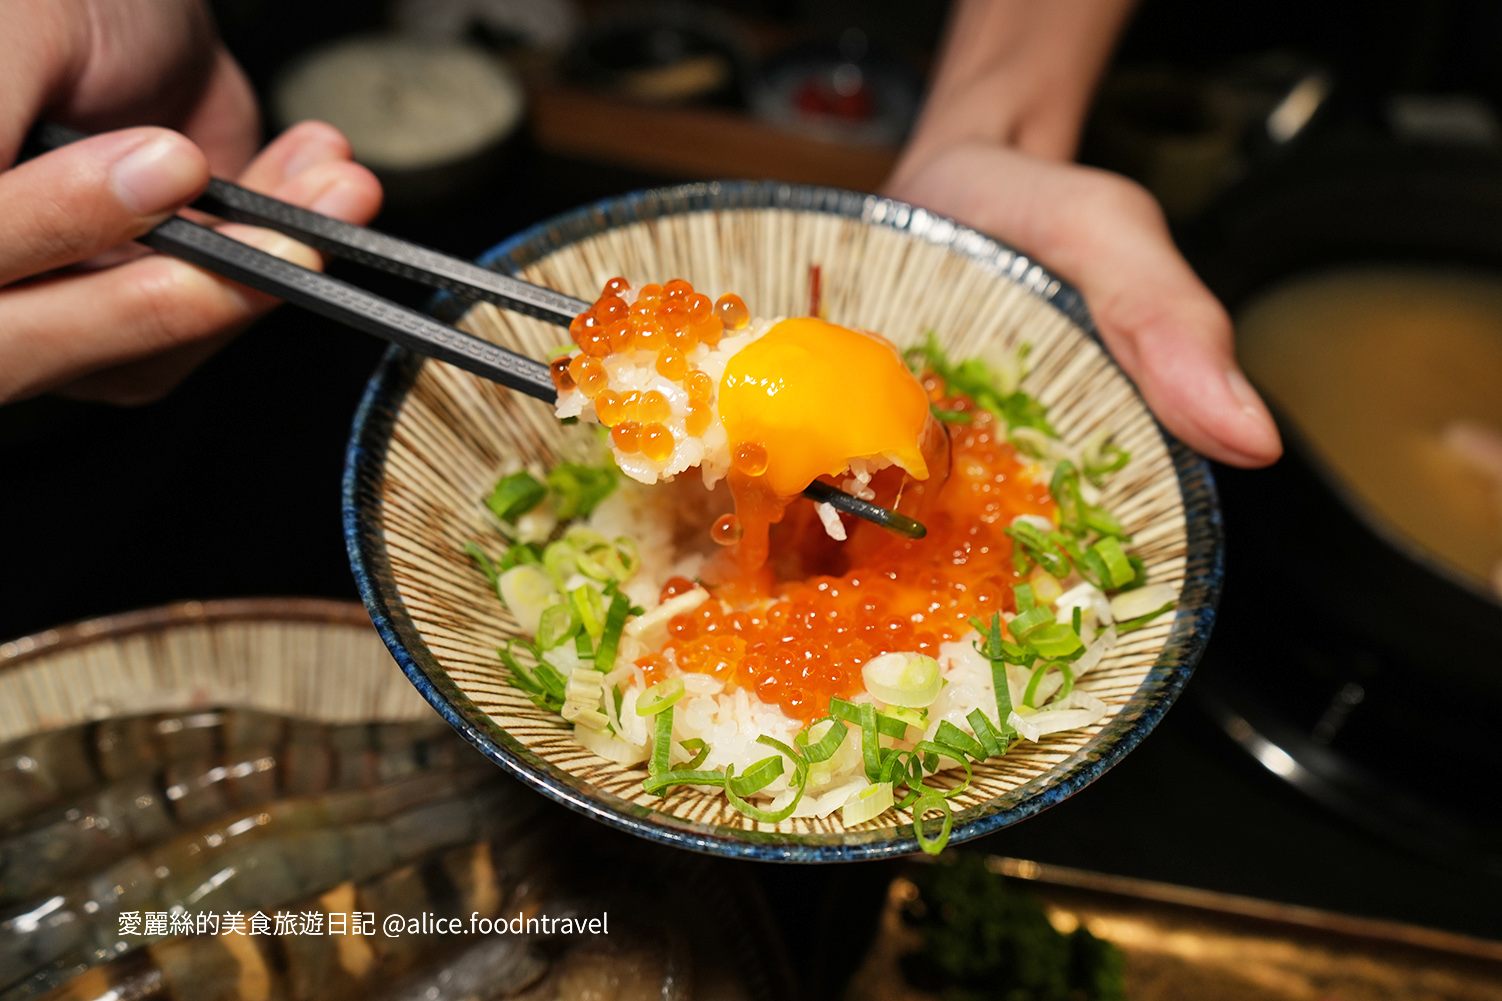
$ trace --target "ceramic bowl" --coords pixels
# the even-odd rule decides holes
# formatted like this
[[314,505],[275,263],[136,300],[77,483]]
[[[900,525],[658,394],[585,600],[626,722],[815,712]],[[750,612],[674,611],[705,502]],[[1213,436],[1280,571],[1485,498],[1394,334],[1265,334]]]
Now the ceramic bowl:
[[[1160,430],[1131,385],[1100,346],[1079,294],[1031,260],[948,219],[882,197],[794,185],[736,182],[698,184],[636,193],[577,210],[509,239],[482,258],[484,264],[587,299],[616,273],[638,283],[680,276],[707,290],[736,290],[759,316],[798,315],[808,309],[810,265],[821,266],[824,307],[831,321],[881,332],[902,346],[933,330],[954,354],[964,358],[988,342],[1031,343],[1036,364],[1026,385],[1051,408],[1051,418],[1065,439],[1079,443],[1100,429],[1110,430],[1135,458],[1110,484],[1105,499],[1132,533],[1153,581],[1171,583],[1181,594],[1173,619],[1135,633],[1083,685],[1109,705],[1109,715],[1097,726],[1022,745],[976,769],[972,787],[956,799],[952,843],[994,831],[1061,801],[1101,775],[1149,732],[1182,689],[1208,638],[1221,580],[1220,523],[1213,483],[1204,462]],[[576,743],[562,720],[537,708],[509,683],[495,652],[517,629],[461,548],[491,531],[482,501],[510,456],[556,462],[581,429],[561,426],[548,407],[441,364],[393,350],[374,376],[357,416],[347,457],[344,510],[347,547],[364,601],[394,657],[424,696],[483,753],[550,797],[604,822],[661,842],[723,855],[807,863],[907,854],[918,849],[909,818],[877,820],[847,831],[837,816],[761,825],[732,810],[722,798],[687,788],[659,801],[641,792],[644,771],[599,759]],[[464,328],[538,358],[563,340],[560,329],[480,305],[461,316]],[[438,311],[460,316],[451,300]]]
[[224,707],[248,709],[328,723],[429,719],[430,711],[393,669],[391,659],[356,603],[278,598],[192,602],[89,620],[0,644],[0,742],[109,717]]

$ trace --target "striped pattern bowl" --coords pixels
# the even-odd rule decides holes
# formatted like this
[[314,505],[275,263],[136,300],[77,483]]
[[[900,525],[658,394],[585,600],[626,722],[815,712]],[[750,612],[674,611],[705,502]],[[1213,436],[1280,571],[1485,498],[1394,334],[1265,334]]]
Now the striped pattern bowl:
[[[904,346],[932,328],[954,356],[965,357],[987,343],[1032,343],[1035,366],[1025,385],[1050,407],[1053,423],[1067,440],[1079,443],[1103,427],[1134,455],[1131,464],[1108,484],[1105,500],[1131,533],[1152,579],[1180,588],[1180,605],[1172,620],[1136,632],[1081,684],[1111,707],[1100,725],[1017,746],[1003,758],[977,767],[972,787],[957,800],[952,841],[963,841],[1016,822],[1060,801],[1101,775],[1151,730],[1183,687],[1209,636],[1222,575],[1220,521],[1207,464],[1160,430],[1131,385],[1100,346],[1079,294],[1023,256],[951,221],[878,196],[780,184],[741,182],[701,184],[643,192],[599,203],[540,225],[498,246],[483,259],[487,265],[589,300],[613,274],[639,283],[680,276],[713,293],[735,289],[758,316],[806,313],[810,264],[821,266],[824,306],[830,321],[879,331]],[[548,407],[447,366],[393,349],[372,379],[354,427],[346,465],[344,511],[347,546],[365,602],[390,651],[424,697],[488,756],[546,794],[586,814],[649,838],[697,850],[740,857],[808,862],[860,859],[913,852],[918,847],[905,814],[845,830],[838,818],[789,820],[773,827],[744,818],[715,793],[683,788],[660,801],[641,792],[644,771],[601,760],[577,744],[562,720],[537,708],[508,682],[494,652],[517,628],[461,549],[490,531],[482,500],[512,455],[552,462],[568,457],[583,430],[561,426]],[[470,331],[539,359],[565,339],[559,328],[483,305],[467,310],[449,299],[437,307]]]
[[106,718],[222,707],[250,709],[331,724],[428,719],[431,711],[393,669],[390,657],[357,604],[309,599],[266,598],[192,602],[89,620],[0,644],[0,742]]

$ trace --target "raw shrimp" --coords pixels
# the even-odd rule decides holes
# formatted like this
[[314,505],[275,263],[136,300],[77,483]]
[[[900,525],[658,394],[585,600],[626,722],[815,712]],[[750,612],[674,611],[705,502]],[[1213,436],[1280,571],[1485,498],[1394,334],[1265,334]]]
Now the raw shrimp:
[[[287,934],[268,936],[190,936],[154,943],[84,973],[44,996],[44,1001],[166,1001],[267,1001],[276,997],[296,1001],[333,1001],[370,995],[374,983],[402,976],[410,969],[378,954],[371,938]],[[440,917],[494,917],[504,909],[537,907],[532,886],[548,839],[534,835],[485,841],[439,852],[413,868],[420,878],[395,880],[408,889],[400,901],[401,913],[428,912]],[[394,897],[386,874],[358,884],[349,881],[292,907],[293,912],[312,915],[326,929],[330,914],[376,913],[377,901]],[[440,945],[435,936],[413,936],[429,945],[420,959],[426,964]],[[527,972],[538,955],[528,951],[511,977]]]
[[476,784],[494,773],[478,771],[418,775],[368,791],[342,791],[299,800],[282,801],[174,839],[118,864],[0,922],[0,980],[2,1001],[34,997],[85,967],[107,960],[129,946],[115,932],[121,910],[212,911],[265,909],[351,878],[361,879],[441,847],[471,839],[484,829],[517,823],[523,816],[512,787],[495,785],[476,793]]
[[[33,818],[27,829],[0,840],[0,903],[23,899],[60,880],[89,871],[235,810],[271,801],[280,795],[321,793],[332,788],[367,788],[421,771],[445,769],[475,757],[447,728],[425,736],[408,728],[401,734],[420,738],[404,743],[394,734],[361,733],[359,754],[347,749],[326,751],[331,742],[293,739],[279,747],[231,748],[232,757],[193,758],[169,762],[158,771],[121,779]],[[322,752],[330,757],[311,767],[310,759]],[[366,746],[377,736],[385,749]],[[339,728],[340,734],[368,728]]]
[[224,709],[109,719],[20,738],[0,746],[0,831],[8,831],[28,816],[54,806],[94,786],[160,769],[170,762],[192,758],[237,757],[235,752],[253,748],[274,748],[286,744],[288,750],[296,750],[296,774],[313,773],[315,789],[330,788],[329,780],[316,777],[328,772],[354,780],[372,752],[412,744],[447,730],[441,719],[330,725],[291,720],[254,710]]

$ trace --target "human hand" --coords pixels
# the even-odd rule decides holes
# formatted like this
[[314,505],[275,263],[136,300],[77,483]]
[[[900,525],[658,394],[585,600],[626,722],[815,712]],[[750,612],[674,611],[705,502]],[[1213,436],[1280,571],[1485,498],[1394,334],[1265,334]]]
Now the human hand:
[[1150,408],[1170,431],[1201,454],[1231,465],[1253,467],[1272,463],[1282,451],[1277,431],[1264,405],[1235,363],[1230,318],[1177,252],[1157,202],[1141,187],[1118,175],[1036,157],[992,143],[968,142],[948,147],[888,186],[894,196],[955,218],[1022,250],[1080,288],[1107,348],[1137,384]]
[[1230,318],[1176,250],[1159,206],[1144,189],[1123,177],[1062,162],[1073,154],[1089,97],[1131,0],[1077,0],[1041,5],[1026,0],[960,0],[923,118],[886,188],[889,195],[955,218],[1024,252],[1079,288],[1104,341],[1162,423],[1185,443],[1213,459],[1237,466],[1263,466],[1277,459],[1282,447],[1270,414],[1235,363]]
[[[253,97],[244,76],[218,42],[199,0],[10,0],[0,8],[0,168],[11,166],[30,123],[43,115],[90,131],[143,122],[180,129],[128,128],[82,141],[0,173],[0,403],[50,391],[119,403],[141,403],[159,397],[275,300],[171,258],[115,250],[158,224],[202,193],[211,171],[273,196],[350,222],[366,223],[379,208],[380,189],[372,174],[350,161],[349,145],[334,128],[313,122],[294,127],[253,158],[260,131]],[[225,233],[310,268],[322,265],[313,250],[270,231],[226,224]]]

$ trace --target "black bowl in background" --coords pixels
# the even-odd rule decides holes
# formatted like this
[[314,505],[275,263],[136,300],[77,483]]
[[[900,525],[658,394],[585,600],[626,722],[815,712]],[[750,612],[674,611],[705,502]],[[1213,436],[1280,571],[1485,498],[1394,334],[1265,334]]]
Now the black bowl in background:
[[[1196,684],[1201,700],[1225,731],[1270,770],[1371,829],[1452,861],[1502,872],[1502,803],[1494,793],[1502,749],[1496,711],[1502,708],[1502,603],[1421,552],[1363,508],[1288,422],[1281,421],[1288,451],[1267,471],[1216,470],[1223,487],[1228,543],[1228,588],[1217,636]],[[1257,294],[1293,276],[1354,264],[1440,265],[1502,272],[1502,156],[1480,149],[1409,145],[1367,139],[1344,142],[1269,165],[1222,198],[1184,239],[1195,268],[1234,314]]]
[[612,95],[646,103],[676,104],[689,103],[736,107],[744,106],[751,57],[733,21],[720,13],[678,1],[625,6],[586,29],[566,53],[560,69],[568,80]]

